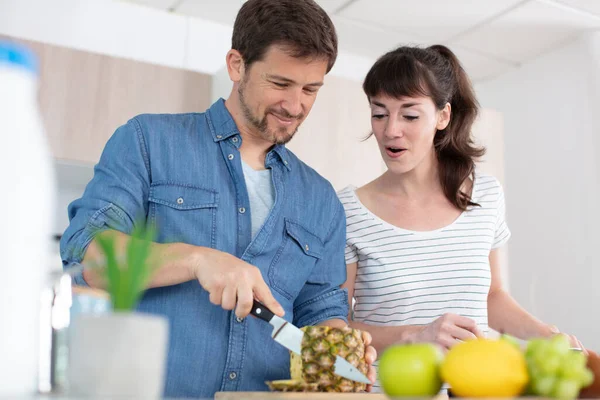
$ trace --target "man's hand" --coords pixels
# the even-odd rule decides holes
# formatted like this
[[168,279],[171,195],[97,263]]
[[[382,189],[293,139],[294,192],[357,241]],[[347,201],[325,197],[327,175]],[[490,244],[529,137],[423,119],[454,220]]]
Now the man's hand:
[[236,317],[243,318],[249,314],[255,297],[275,314],[281,317],[285,314],[280,304],[276,301],[263,279],[259,269],[230,254],[213,249],[203,248],[192,267],[192,272],[203,288],[209,292],[211,304],[219,305],[226,310],[235,310]]
[[[263,279],[259,269],[230,254],[209,248],[182,243],[151,243],[152,254],[151,258],[155,260],[159,266],[148,286],[150,288],[174,285],[196,279],[205,290],[209,292],[211,302],[216,305],[220,305],[227,310],[236,309],[236,315],[242,319],[249,314],[254,299],[259,300],[275,314],[283,317],[284,311],[280,304],[275,300]],[[97,288],[106,288],[106,281],[96,267],[105,265],[104,256],[95,238],[87,249],[83,262],[86,267],[83,272],[83,277],[88,285]],[[123,257],[131,237],[121,232],[109,230],[100,234],[113,236],[116,241],[116,251],[117,257]]]
[[[376,369],[373,365],[377,358],[377,353],[374,347],[370,345],[372,341],[372,336],[367,332],[363,331],[362,333],[364,342],[366,347],[365,354],[365,360],[369,366],[367,374],[367,378],[372,382],[375,383],[377,375]],[[367,390],[369,393],[372,389],[372,385],[368,385]]]

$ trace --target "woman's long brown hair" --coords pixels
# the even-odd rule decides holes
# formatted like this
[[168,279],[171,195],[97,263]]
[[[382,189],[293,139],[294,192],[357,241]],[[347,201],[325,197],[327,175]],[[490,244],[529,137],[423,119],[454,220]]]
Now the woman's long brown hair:
[[443,45],[434,45],[427,48],[410,47],[404,46],[387,53],[377,60],[367,75],[363,84],[363,89],[369,99],[379,95],[385,95],[396,98],[420,96],[429,96],[440,111],[449,102],[451,106],[451,117],[448,126],[443,130],[437,130],[434,140],[434,145],[439,165],[440,183],[448,200],[459,209],[465,211],[469,205],[478,205],[471,201],[471,196],[463,191],[463,186],[471,176],[474,180],[475,160],[486,152],[484,148],[475,146],[471,133],[472,126],[477,116],[479,107],[470,79],[452,51]]

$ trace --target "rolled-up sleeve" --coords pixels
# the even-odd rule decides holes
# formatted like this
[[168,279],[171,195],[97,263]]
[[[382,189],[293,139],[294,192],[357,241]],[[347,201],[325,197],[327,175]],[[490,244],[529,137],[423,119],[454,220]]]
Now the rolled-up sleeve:
[[[133,118],[126,124],[118,128],[108,141],[94,170],[94,176],[86,187],[82,197],[72,202],[68,207],[69,225],[62,236],[60,244],[61,257],[65,268],[81,262],[90,243],[97,234],[110,228],[130,235],[136,221],[145,221],[149,188],[149,160],[140,124]],[[80,276],[75,276],[75,283],[86,284]]]
[[346,267],[344,254],[346,242],[346,225],[345,216],[342,204],[338,200],[336,207],[329,234],[327,236],[322,257],[317,263],[306,283],[294,303],[294,324],[299,327],[317,324],[330,319],[340,319],[347,322],[348,309],[348,297],[347,290],[339,288],[346,281]]

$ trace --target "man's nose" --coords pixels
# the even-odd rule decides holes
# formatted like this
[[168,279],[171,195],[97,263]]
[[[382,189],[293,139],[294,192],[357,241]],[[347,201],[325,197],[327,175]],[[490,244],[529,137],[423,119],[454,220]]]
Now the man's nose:
[[303,97],[302,90],[291,90],[288,94],[285,100],[282,105],[284,110],[288,113],[288,117],[293,118],[297,118],[302,115],[303,111],[302,99]]

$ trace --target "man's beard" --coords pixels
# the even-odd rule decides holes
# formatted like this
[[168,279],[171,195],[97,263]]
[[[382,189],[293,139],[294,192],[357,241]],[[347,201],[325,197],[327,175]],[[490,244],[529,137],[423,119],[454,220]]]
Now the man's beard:
[[254,115],[245,100],[244,94],[245,84],[243,80],[238,87],[239,100],[241,108],[245,118],[260,134],[262,138],[277,145],[284,145],[291,140],[298,130],[299,125],[295,128],[293,132],[289,133],[285,127],[279,128],[275,131],[269,129],[268,124],[267,117],[269,113],[296,120],[301,120],[305,116],[302,114],[294,116],[284,111],[280,112],[276,112],[269,108],[266,109],[263,118],[260,119]]

